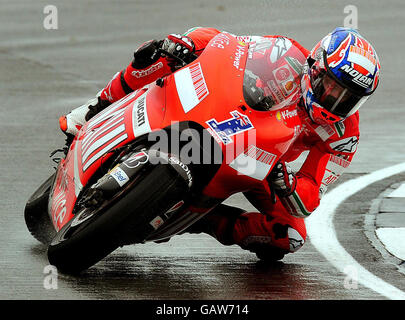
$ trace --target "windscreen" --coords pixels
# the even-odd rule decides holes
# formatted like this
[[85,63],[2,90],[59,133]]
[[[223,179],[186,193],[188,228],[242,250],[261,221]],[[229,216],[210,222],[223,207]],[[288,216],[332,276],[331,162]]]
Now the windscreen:
[[300,83],[303,70],[303,64],[306,58],[299,48],[295,46],[289,39],[282,37],[272,37],[268,38],[262,37],[254,37],[254,41],[249,42],[248,56],[244,73],[243,90],[245,100],[250,108],[261,111],[275,110],[298,102],[301,96]]

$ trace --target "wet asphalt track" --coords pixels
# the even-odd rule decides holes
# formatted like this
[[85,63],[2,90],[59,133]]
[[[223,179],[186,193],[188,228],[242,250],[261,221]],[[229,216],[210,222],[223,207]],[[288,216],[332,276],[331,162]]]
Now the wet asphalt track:
[[[184,31],[193,26],[211,26],[238,34],[283,34],[296,39],[309,48],[322,36],[343,23],[345,5],[357,5],[359,30],[374,43],[382,63],[382,82],[377,94],[361,110],[361,142],[356,157],[341,182],[405,160],[403,94],[405,67],[403,63],[405,4],[402,0],[374,1],[254,1],[116,1],[56,1],[0,0],[0,107],[0,299],[69,299],[276,299],[341,299],[366,300],[387,298],[361,285],[354,289],[344,288],[345,274],[335,269],[312,245],[310,239],[300,251],[271,266],[259,263],[254,255],[235,246],[225,247],[205,235],[178,235],[166,244],[147,244],[119,249],[79,277],[59,275],[56,290],[44,289],[44,268],[47,264],[46,248],[31,237],[24,224],[23,211],[26,200],[35,189],[53,170],[49,153],[65,142],[57,124],[58,117],[91,97],[106,84],[114,73],[127,65],[135,48],[147,39],[163,37],[167,33]],[[364,233],[364,217],[373,199],[395,182],[405,181],[405,174],[377,182],[339,206],[335,220],[338,238],[347,250],[363,267],[405,292],[405,276],[388,260],[372,247]],[[58,8],[58,30],[45,30],[43,9],[49,3]],[[236,195],[228,203],[250,209],[243,198]]]

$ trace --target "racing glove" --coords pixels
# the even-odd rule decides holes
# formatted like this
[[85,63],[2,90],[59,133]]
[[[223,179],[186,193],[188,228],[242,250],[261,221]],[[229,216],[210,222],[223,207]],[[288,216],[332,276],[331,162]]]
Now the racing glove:
[[275,166],[269,175],[268,180],[272,190],[280,197],[286,197],[290,195],[295,191],[297,179],[294,172],[292,170],[285,162],[277,162]]
[[143,69],[150,66],[160,58],[160,54],[158,50],[163,42],[164,41],[150,40],[140,46],[134,53],[134,58],[132,62],[132,67],[136,69]]
[[[195,51],[195,46],[193,41],[191,38],[177,34],[169,34],[163,41],[160,48],[169,53],[168,54],[167,61],[172,70],[173,71],[191,62],[196,58]],[[182,63],[174,57],[181,59],[185,63]],[[165,56],[164,52],[161,56]]]

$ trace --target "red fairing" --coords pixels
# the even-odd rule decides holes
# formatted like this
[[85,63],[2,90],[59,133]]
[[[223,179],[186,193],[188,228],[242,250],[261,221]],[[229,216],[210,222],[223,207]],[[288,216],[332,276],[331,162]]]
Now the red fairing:
[[124,145],[141,135],[150,132],[151,128],[160,126],[163,116],[163,111],[160,104],[164,99],[164,92],[158,87],[148,89],[144,88],[136,91],[126,96],[95,116],[85,124],[72,144],[65,160],[61,162],[58,171],[57,180],[53,193],[53,200],[51,210],[54,226],[58,230],[72,218],[74,205],[78,196],[89,180],[100,167],[112,154],[107,152]]
[[[112,155],[110,151],[128,143],[137,137],[173,124],[174,122],[190,120],[200,123],[213,137],[222,148],[225,159],[217,173],[203,192],[206,196],[218,199],[225,199],[237,192],[249,190],[261,186],[277,160],[286,152],[296,137],[300,121],[293,104],[267,111],[259,111],[245,107],[243,89],[244,69],[248,56],[248,45],[235,39],[232,35],[222,33],[211,41],[199,58],[187,66],[164,78],[163,88],[152,83],[122,98],[95,116],[84,125],[71,146],[65,161],[61,163],[58,176],[58,182],[53,192],[52,215],[55,226],[58,230],[73,217],[73,208],[77,198],[92,176],[107,158]],[[233,94],[223,94],[229,92]]]

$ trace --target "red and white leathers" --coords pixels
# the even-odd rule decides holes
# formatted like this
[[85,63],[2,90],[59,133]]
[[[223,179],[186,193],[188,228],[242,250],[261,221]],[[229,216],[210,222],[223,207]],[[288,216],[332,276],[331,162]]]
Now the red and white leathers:
[[[347,168],[355,153],[359,139],[359,117],[358,112],[342,121],[331,125],[320,125],[312,121],[304,107],[299,104],[297,110],[303,124],[298,137],[281,160],[287,162],[295,161],[304,151],[309,151],[305,161],[296,174],[296,184],[295,189],[290,195],[280,198],[274,203],[271,198],[266,179],[261,187],[245,193],[246,198],[252,203],[259,212],[242,212],[236,208],[220,205],[189,230],[198,230],[198,225],[209,225],[210,232],[203,227],[200,229],[214,236],[223,244],[239,244],[242,248],[257,252],[276,247],[284,253],[293,252],[299,249],[304,244],[306,237],[304,218],[316,209],[322,196],[330,184],[336,181],[343,171]],[[132,63],[123,70],[117,73],[100,94],[101,100],[107,100],[111,103],[118,100],[130,92],[136,90],[166,74],[172,72],[165,57],[161,57],[150,65],[142,69],[135,69]],[[197,27],[190,30],[184,34],[193,40],[195,47],[195,54],[200,55],[210,40],[220,32],[218,29]],[[309,51],[292,39],[288,39],[300,50],[304,57],[309,56]],[[239,39],[247,42],[252,37],[241,37]],[[287,50],[283,57],[287,57],[291,54]],[[264,36],[268,38],[277,38],[281,36]]]

